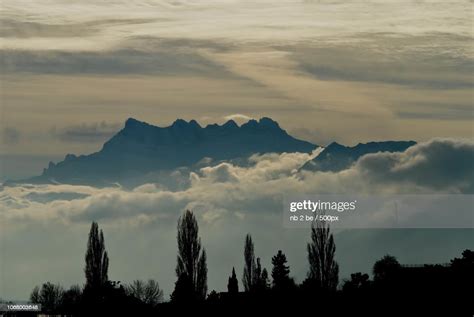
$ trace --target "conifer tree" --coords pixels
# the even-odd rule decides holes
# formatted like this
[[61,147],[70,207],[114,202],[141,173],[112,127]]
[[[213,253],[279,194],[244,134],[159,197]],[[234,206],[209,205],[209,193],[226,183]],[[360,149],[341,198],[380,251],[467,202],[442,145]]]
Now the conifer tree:
[[272,282],[274,290],[285,290],[291,285],[292,281],[289,275],[290,271],[289,266],[286,265],[287,261],[286,256],[280,249],[277,254],[272,257],[272,263],[273,267],[271,272],[273,282]]
[[238,287],[238,282],[235,271],[235,268],[233,268],[232,271],[232,275],[229,277],[227,286],[229,295],[230,294],[236,294],[239,292]]

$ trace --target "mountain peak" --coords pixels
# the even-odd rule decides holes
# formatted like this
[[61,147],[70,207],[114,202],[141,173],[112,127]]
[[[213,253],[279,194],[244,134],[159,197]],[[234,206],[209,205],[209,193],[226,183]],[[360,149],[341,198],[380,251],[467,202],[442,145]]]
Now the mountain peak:
[[186,120],[178,118],[178,119],[175,120],[170,127],[175,128],[198,128],[200,129],[201,127],[197,121],[193,119],[188,122]]
[[177,119],[172,123],[171,127],[183,127],[188,125],[188,123],[183,119],[177,118],[179,119]]
[[229,120],[222,125],[224,127],[229,128],[233,128],[238,127],[238,126],[235,121],[231,119],[232,120]]
[[258,129],[275,131],[279,130],[283,131],[285,130],[282,130],[277,122],[268,117],[263,117],[258,120],[258,121],[254,119],[250,119],[247,123],[242,124],[241,128],[248,129]]
[[270,118],[268,117],[263,117],[259,120],[259,124],[263,126],[269,127],[280,128],[278,123]]
[[326,148],[326,149],[331,150],[335,150],[346,149],[347,147],[336,142],[333,142],[329,144]]
[[150,125],[145,122],[143,122],[131,117],[125,121],[125,124],[124,129],[134,129],[142,127],[148,126]]
[[341,144],[334,142],[330,144],[317,156],[302,167],[303,170],[312,170],[336,172],[348,168],[353,164],[361,157],[367,154],[382,152],[402,152],[411,146],[413,146],[417,142],[409,141],[383,141],[379,142],[360,143],[353,147],[341,145]]
[[201,128],[201,127],[197,121],[193,119],[189,121],[189,125],[196,128]]
[[245,123],[241,125],[241,128],[254,128],[258,127],[259,123],[255,119],[251,119]]
[[76,155],[72,154],[69,153],[68,155],[67,153],[64,159],[64,161],[67,161],[75,159],[78,157]]

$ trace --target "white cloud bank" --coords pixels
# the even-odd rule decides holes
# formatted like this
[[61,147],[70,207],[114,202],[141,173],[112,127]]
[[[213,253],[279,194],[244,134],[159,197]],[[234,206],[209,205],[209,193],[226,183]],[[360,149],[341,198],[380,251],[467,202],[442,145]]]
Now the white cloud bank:
[[472,193],[474,189],[474,142],[470,140],[435,139],[428,142],[419,144],[402,153],[378,153],[364,156],[349,169],[336,173],[297,171],[303,164],[317,154],[292,153],[255,155],[249,158],[250,166],[242,167],[227,163],[202,168],[196,172],[189,172],[189,186],[183,190],[171,191],[158,184],[144,184],[132,190],[126,190],[119,187],[111,188],[96,188],[88,186],[58,185],[26,185],[15,187],[5,187],[1,194],[1,219],[7,223],[50,222],[70,223],[75,222],[89,222],[93,220],[119,223],[125,221],[135,224],[148,223],[170,219],[175,220],[177,215],[186,208],[193,209],[206,221],[217,221],[221,215],[234,215],[238,217],[270,212],[278,214],[281,210],[282,194],[365,193],[431,193],[435,192],[452,193]]
[[236,113],[238,114],[233,114],[225,116],[224,119],[227,120],[238,120],[247,121],[253,119],[252,117],[242,114],[240,114]]

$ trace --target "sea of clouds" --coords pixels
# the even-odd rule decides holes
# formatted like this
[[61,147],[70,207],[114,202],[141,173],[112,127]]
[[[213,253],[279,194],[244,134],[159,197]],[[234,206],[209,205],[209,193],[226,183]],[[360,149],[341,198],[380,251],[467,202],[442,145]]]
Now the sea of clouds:
[[452,193],[473,193],[474,168],[472,163],[474,156],[474,144],[471,140],[434,139],[427,142],[418,144],[401,153],[380,153],[365,155],[350,168],[339,172],[312,172],[298,169],[317,154],[318,148],[313,154],[293,153],[254,155],[249,158],[249,166],[244,167],[225,162],[201,168],[184,176],[180,170],[170,176],[188,177],[188,185],[183,189],[173,191],[160,184],[160,180],[138,186],[132,189],[125,189],[120,186],[101,188],[63,184],[56,184],[7,186],[3,188],[1,197],[2,219],[10,225],[43,222],[58,222],[64,224],[97,221],[114,223],[125,221],[135,225],[176,218],[176,214],[186,209],[195,210],[206,223],[216,221],[222,217],[241,217],[263,213],[281,213],[281,198],[283,194],[316,194],[339,193],[349,194]]

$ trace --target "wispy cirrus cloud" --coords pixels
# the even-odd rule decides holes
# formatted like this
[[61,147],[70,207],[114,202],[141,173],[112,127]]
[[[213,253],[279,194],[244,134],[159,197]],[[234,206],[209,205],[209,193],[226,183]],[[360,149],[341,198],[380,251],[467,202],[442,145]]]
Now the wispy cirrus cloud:
[[209,76],[230,75],[222,66],[202,56],[197,51],[174,51],[169,46],[166,50],[148,51],[137,49],[121,49],[99,52],[43,51],[17,50],[1,50],[0,54],[2,71],[6,74],[13,74],[18,75],[23,73],[30,74],[84,75],[160,75],[165,76],[181,74],[188,74]]
[[1,132],[3,143],[7,145],[13,145],[19,143],[21,138],[21,132],[17,129],[13,127],[5,127]]
[[0,24],[2,28],[0,31],[0,37],[9,38],[24,38],[24,39],[37,37],[44,38],[59,38],[84,37],[98,34],[108,28],[127,25],[142,24],[149,23],[157,20],[156,19],[142,18],[135,18],[111,19],[66,23],[58,21],[55,23],[28,21],[11,17],[0,19]]
[[362,43],[322,44],[299,45],[289,48],[291,56],[298,64],[300,70],[321,80],[378,83],[419,88],[442,89],[468,89],[474,87],[474,81],[471,75],[474,70],[474,60],[469,48],[464,44],[471,40],[471,36],[435,33],[413,36],[389,34],[360,36]]
[[52,135],[57,138],[64,142],[94,143],[104,142],[118,132],[123,125],[120,123],[110,123],[103,121],[96,123],[82,123],[82,124],[59,128],[53,127],[51,131]]

